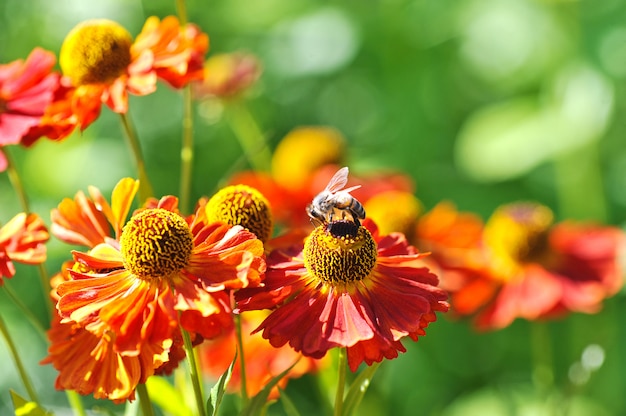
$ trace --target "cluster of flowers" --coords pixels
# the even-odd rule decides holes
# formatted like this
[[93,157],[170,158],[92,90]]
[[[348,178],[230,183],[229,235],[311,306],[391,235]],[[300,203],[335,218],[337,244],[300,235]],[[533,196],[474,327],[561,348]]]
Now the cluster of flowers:
[[[415,196],[412,180],[400,172],[352,176],[348,185],[363,185],[351,193],[365,208],[368,217],[361,223],[350,216],[337,215],[314,228],[305,209],[346,159],[346,142],[339,132],[329,127],[299,127],[285,136],[273,152],[270,172],[241,171],[217,194],[199,199],[191,213],[181,212],[177,196],[141,198],[140,207],[130,212],[141,182],[127,177],[119,181],[109,200],[95,187],[64,200],[51,212],[51,235],[79,247],[49,282],[56,311],[49,332],[49,354],[43,361],[60,371],[55,387],[120,402],[134,398],[136,388],[151,376],[171,373],[185,356],[185,342],[198,347],[205,371],[221,373],[232,360],[235,347],[234,316],[242,317],[245,343],[256,352],[246,360],[249,395],[261,389],[267,381],[304,356],[290,372],[293,377],[319,368],[330,349],[345,348],[350,369],[397,357],[405,349],[400,340],[424,336],[426,327],[451,306],[456,315],[475,315],[478,328],[503,328],[517,318],[534,319],[551,317],[571,311],[593,313],[623,285],[619,260],[625,237],[618,228],[567,222],[554,224],[550,209],[530,202],[501,206],[485,224],[474,214],[461,213],[445,201],[426,213]],[[177,89],[193,84],[198,93],[229,97],[254,82],[259,73],[254,59],[236,54],[205,62],[209,37],[192,24],[181,25],[173,16],[162,20],[152,17],[134,40],[124,28],[106,19],[79,24],[68,36],[60,51],[61,74],[54,72],[55,55],[36,48],[27,59],[0,66],[0,150],[8,145],[32,146],[42,136],[58,141],[96,121],[103,103],[116,113],[127,113],[127,94],[145,95],[155,91],[159,79]],[[49,236],[45,223],[35,214],[21,212],[0,230],[0,285],[15,274],[14,262],[37,264],[45,262],[45,244]],[[9,161],[2,157],[3,170]]]

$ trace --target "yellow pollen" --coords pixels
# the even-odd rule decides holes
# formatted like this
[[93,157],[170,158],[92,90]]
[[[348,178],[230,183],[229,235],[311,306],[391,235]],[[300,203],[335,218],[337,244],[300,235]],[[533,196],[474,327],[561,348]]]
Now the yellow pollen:
[[318,279],[330,285],[345,283],[351,283],[365,279],[370,273],[376,264],[377,256],[377,246],[369,230],[350,221],[333,221],[327,227],[321,226],[316,228],[305,242],[304,249],[304,263],[307,270]]
[[212,222],[217,221],[232,225],[240,225],[256,235],[259,240],[266,242],[271,237],[273,230],[273,218],[270,205],[267,199],[256,189],[246,185],[232,185],[222,189],[213,196],[207,203],[205,208],[208,220]]
[[66,37],[60,51],[59,62],[64,75],[69,76],[75,86],[100,83],[109,83],[124,73],[131,61],[130,49],[132,42],[132,38],[129,32],[117,23],[106,19],[96,19],[86,21],[74,27]]
[[153,279],[168,278],[182,269],[188,264],[193,247],[193,237],[188,225],[181,216],[165,209],[158,208],[144,210],[133,216],[124,227],[120,241],[125,267],[135,275],[143,279]]

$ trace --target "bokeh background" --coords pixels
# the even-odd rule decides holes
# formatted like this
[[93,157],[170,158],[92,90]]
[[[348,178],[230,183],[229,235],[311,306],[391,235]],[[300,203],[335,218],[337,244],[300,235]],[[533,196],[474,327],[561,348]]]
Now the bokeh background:
[[[537,201],[553,208],[557,219],[575,218],[623,226],[626,217],[626,3],[621,0],[347,0],[343,1],[267,0],[187,0],[189,19],[211,36],[210,54],[242,50],[255,54],[263,64],[263,76],[244,100],[272,147],[292,128],[304,125],[330,125],[341,131],[349,141],[347,163],[355,173],[388,167],[405,172],[417,183],[416,194],[427,210],[441,200],[452,200],[459,209],[487,216],[500,204],[521,200]],[[626,411],[626,298],[619,292],[598,315],[573,315],[558,321],[540,324],[520,321],[498,332],[477,333],[465,322],[442,316],[418,343],[407,343],[408,352],[379,368],[358,415],[625,415]],[[121,177],[135,175],[133,159],[125,146],[118,116],[105,109],[96,123],[60,144],[42,140],[31,149],[13,151],[33,207],[49,224],[49,211],[64,198],[95,184],[106,196]],[[174,0],[0,0],[0,63],[26,57],[36,45],[57,53],[67,32],[80,21],[100,17],[116,20],[136,36],[148,16],[176,14]],[[136,125],[156,195],[177,194],[182,106],[180,93],[162,85],[155,94],[130,100],[130,116]],[[196,106],[193,196],[211,195],[226,177],[248,165],[219,105],[205,103]],[[0,313],[7,320],[45,404],[62,415],[66,395],[53,390],[55,370],[38,365],[47,347],[0,290]],[[9,284],[42,320],[46,317],[35,269],[18,266],[18,274]],[[8,389],[23,390],[4,344],[0,342],[0,414],[12,414]],[[307,376],[289,383],[287,392],[303,415],[316,410],[315,398],[310,393],[318,381]],[[7,178],[0,175],[0,224],[21,210]],[[69,255],[69,247],[52,239],[46,267],[52,274]],[[547,351],[552,360],[555,381],[547,386],[535,360]],[[285,414],[278,403],[269,413]],[[549,341],[537,347],[537,338]]]

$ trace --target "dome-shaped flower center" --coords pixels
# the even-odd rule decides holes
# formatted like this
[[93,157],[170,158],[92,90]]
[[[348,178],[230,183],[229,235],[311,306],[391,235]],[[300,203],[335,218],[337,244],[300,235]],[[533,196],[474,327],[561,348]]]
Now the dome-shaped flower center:
[[533,203],[517,203],[503,206],[494,212],[485,226],[484,235],[486,244],[495,256],[497,262],[503,263],[499,268],[504,271],[508,269],[516,269],[525,263],[534,262],[543,263],[549,260],[550,255],[547,238],[549,229],[553,221],[552,211],[547,207]]
[[124,227],[120,241],[125,267],[131,272],[142,279],[166,278],[178,272],[188,264],[193,247],[193,237],[189,227],[185,220],[177,214],[160,208],[147,209],[133,216]]
[[349,283],[359,281],[367,277],[375,266],[377,257],[377,246],[369,230],[350,221],[333,221],[326,227],[321,226],[316,228],[305,242],[304,249],[304,263],[307,270],[317,278],[328,284]]
[[132,38],[128,31],[118,24],[112,21],[104,19],[96,19],[84,22],[76,26],[67,36],[62,45],[59,58],[59,62],[64,75],[69,76],[75,86],[99,83],[109,83],[124,73],[131,61],[131,55],[130,50],[132,42]]
[[258,191],[250,186],[242,185],[235,185],[225,187],[213,196],[208,202],[205,208],[208,220],[212,222],[217,221],[232,225],[240,225],[256,235],[259,240],[265,242],[271,237],[273,229],[273,219],[270,205],[266,198]]

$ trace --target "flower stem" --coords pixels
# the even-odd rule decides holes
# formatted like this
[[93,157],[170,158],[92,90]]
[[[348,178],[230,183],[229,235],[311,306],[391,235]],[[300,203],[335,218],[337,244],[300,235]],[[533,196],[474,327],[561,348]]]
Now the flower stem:
[[541,394],[547,394],[552,387],[554,379],[553,368],[552,350],[549,329],[546,322],[530,322],[531,330],[531,336],[533,364],[533,371],[532,376],[533,382],[537,390]]
[[190,195],[191,191],[193,156],[193,113],[191,89],[188,84],[183,90],[183,110],[182,131],[181,163],[180,186],[180,208],[183,213],[187,213],[189,208]]
[[7,174],[12,185],[12,186],[17,194],[19,200],[23,211],[28,213],[30,212],[29,203],[24,187],[19,174],[17,170],[13,159],[7,147],[0,147],[0,150],[4,155],[7,162]]
[[271,162],[271,153],[264,136],[254,118],[248,110],[245,105],[235,101],[230,101],[228,108],[229,120],[232,129],[238,139],[251,166],[254,170],[261,171],[269,171]]
[[143,416],[154,416],[154,412],[150,398],[145,383],[141,383],[137,385],[136,390],[138,394],[141,407]]
[[185,0],[176,0],[176,5],[177,13],[181,26],[184,26],[187,22],[187,16],[186,5]]
[[30,322],[42,338],[43,340],[47,340],[46,331],[41,323],[33,313],[7,284],[2,287],[4,287],[5,292],[8,296]]
[[338,372],[336,393],[335,398],[335,402],[334,415],[338,416],[342,415],[343,411],[344,397],[344,392],[346,375],[347,367],[347,352],[345,348],[340,348],[339,353]]
[[[22,209],[25,213],[30,213],[30,204],[22,181],[11,154],[6,147],[0,148],[7,161],[7,174],[20,202]],[[50,287],[49,279],[44,265],[39,263],[38,268],[40,278],[40,282],[44,295],[44,302],[46,306],[46,319],[49,319],[49,315],[54,309],[52,302],[48,294]]]
[[242,328],[241,317],[238,313],[234,315],[236,335],[238,348],[239,349],[238,356],[240,367],[240,387],[243,409],[247,404],[249,399],[247,391],[247,386],[246,369],[244,352],[243,341]]
[[134,156],[138,173],[138,177],[140,181],[140,187],[139,191],[141,202],[145,202],[149,197],[153,196],[153,189],[147,174],[140,144],[136,134],[126,114],[121,113],[120,115],[123,127],[128,144]]
[[30,400],[35,402],[39,408],[40,407],[39,400],[31,382],[28,376],[21,360],[18,353],[15,345],[11,337],[7,327],[4,321],[0,315],[0,331],[5,339],[7,346],[16,366],[21,379],[27,391]]
[[82,401],[78,393],[74,391],[70,390],[66,390],[66,396],[70,405],[73,410],[75,415],[80,416],[86,416],[86,413],[82,403]]
[[201,416],[206,414],[203,396],[198,368],[193,347],[189,333],[181,326],[180,329],[182,334],[189,370],[198,412]]

